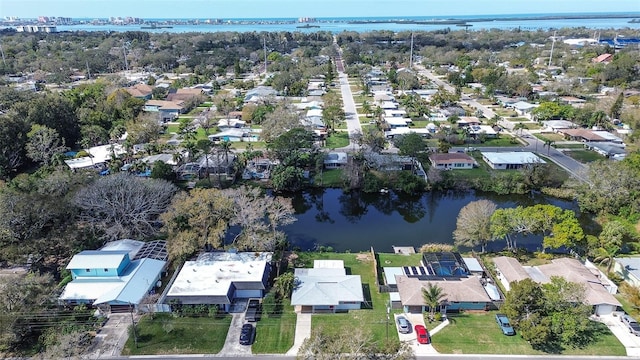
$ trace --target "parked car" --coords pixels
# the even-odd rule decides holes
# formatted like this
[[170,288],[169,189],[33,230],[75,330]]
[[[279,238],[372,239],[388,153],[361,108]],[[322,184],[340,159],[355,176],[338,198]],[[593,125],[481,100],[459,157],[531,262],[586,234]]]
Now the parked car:
[[410,333],[411,331],[411,323],[403,316],[398,316],[396,320],[398,327],[399,332],[405,334]]
[[430,337],[427,329],[422,325],[415,325],[415,331],[417,340],[419,344],[429,344],[430,342]]
[[505,314],[496,314],[496,321],[500,327],[501,330],[504,335],[510,336],[515,335],[515,331],[511,325],[509,321],[509,320]]
[[630,332],[631,333],[637,336],[640,336],[640,324],[633,318],[626,314],[625,314],[620,317],[622,322],[626,325]]
[[261,311],[261,304],[259,299],[249,299],[248,301],[247,308],[245,314],[245,321],[251,322],[255,322],[259,320],[260,319]]
[[241,345],[251,345],[255,339],[255,329],[253,325],[251,324],[244,324],[242,327],[239,341]]

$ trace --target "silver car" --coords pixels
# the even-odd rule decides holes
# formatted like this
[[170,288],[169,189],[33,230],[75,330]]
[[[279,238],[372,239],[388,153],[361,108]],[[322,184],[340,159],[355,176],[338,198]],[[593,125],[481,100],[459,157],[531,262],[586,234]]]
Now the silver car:
[[398,327],[399,332],[405,334],[410,333],[412,327],[410,322],[403,316],[398,316],[396,320]]

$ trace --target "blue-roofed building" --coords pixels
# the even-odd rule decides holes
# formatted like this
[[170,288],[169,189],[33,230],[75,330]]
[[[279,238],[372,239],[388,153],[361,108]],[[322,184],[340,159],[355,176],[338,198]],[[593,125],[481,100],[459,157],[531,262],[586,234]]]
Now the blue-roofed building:
[[126,239],[108,243],[102,248],[98,250],[85,250],[74,256],[66,268],[71,272],[73,280],[67,285],[59,298],[59,302],[70,305],[83,304],[97,307],[106,312],[112,311],[120,307],[137,306],[145,296],[154,291],[167,264],[166,242],[156,241],[147,243]]

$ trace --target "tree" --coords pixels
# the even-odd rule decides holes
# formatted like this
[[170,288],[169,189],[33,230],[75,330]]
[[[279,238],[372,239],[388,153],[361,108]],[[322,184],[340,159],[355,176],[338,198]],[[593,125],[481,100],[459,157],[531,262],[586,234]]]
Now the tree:
[[159,161],[154,162],[151,169],[151,179],[162,179],[167,181],[171,181],[175,180],[176,176],[173,170],[172,166],[162,161],[158,160]]
[[546,147],[547,147],[548,153],[547,151],[547,156],[551,155],[550,154],[550,149],[554,144],[555,146],[555,141],[549,140],[550,139],[545,139],[544,141],[543,148]]
[[218,93],[214,98],[213,102],[216,107],[217,111],[225,116],[228,121],[229,115],[232,111],[236,110],[236,103],[234,97],[226,91]]
[[491,229],[491,218],[497,208],[496,204],[488,200],[479,200],[470,203],[463,207],[458,215],[456,225],[456,229],[453,233],[454,240],[456,245],[462,245],[472,247],[480,245],[484,253],[486,244],[494,238]]
[[598,263],[607,265],[607,273],[610,273],[614,263],[614,259],[621,249],[624,239],[629,235],[629,231],[620,221],[614,220],[605,223],[598,239],[598,247],[592,250],[593,251],[594,261]]
[[362,110],[367,118],[371,116],[372,110],[371,104],[367,101],[365,99],[362,104]]
[[378,359],[395,360],[403,360],[416,359],[411,347],[404,343],[394,342],[378,344],[372,340],[372,336],[366,327],[357,326],[355,327],[343,327],[336,331],[333,329],[328,330],[322,327],[314,327],[309,337],[305,339],[297,354],[297,359],[304,360],[374,360]]
[[417,156],[421,153],[425,151],[427,147],[421,135],[413,132],[394,138],[394,144],[399,150],[400,155],[408,156],[412,158],[412,170],[414,165],[417,160]]
[[295,275],[291,272],[287,272],[277,277],[274,281],[273,289],[276,293],[279,298],[284,299],[289,298],[294,288],[295,282]]
[[624,96],[623,92],[620,92],[617,97],[615,101],[611,107],[609,115],[611,119],[619,119],[621,114],[622,108],[623,108]]
[[577,197],[581,210],[594,213],[623,214],[632,214],[638,211],[638,201],[640,194],[640,172],[632,165],[634,156],[630,156],[629,159],[621,162],[601,161],[590,163],[586,176],[587,181],[581,184],[577,191]]
[[0,116],[0,178],[5,178],[19,167],[25,161],[25,146],[27,142],[27,133],[29,130],[29,126],[27,122],[14,115]]
[[447,295],[443,290],[443,289],[436,284],[429,282],[426,286],[422,288],[422,295],[426,305],[429,307],[430,318],[434,318],[435,312],[437,307],[443,302]]
[[260,137],[269,143],[273,141],[286,132],[296,128],[302,128],[303,126],[300,120],[300,115],[286,103],[281,103],[271,112],[266,115],[264,120],[262,123],[263,130]]
[[216,189],[195,188],[189,193],[180,193],[173,200],[167,211],[160,216],[164,225],[163,229],[167,234],[167,246],[170,260],[184,260],[206,247],[217,249],[222,247],[224,238],[230,222],[233,216],[234,201],[223,191]]
[[55,155],[65,152],[68,149],[64,145],[64,139],[60,138],[56,130],[41,125],[33,124],[30,133],[27,133],[28,141],[26,145],[27,155],[31,159],[44,165],[49,165]]
[[109,239],[133,238],[143,238],[154,235],[158,229],[159,216],[166,211],[176,190],[172,184],[164,180],[152,179],[144,179],[125,173],[120,173],[99,178],[92,183],[79,190],[73,201],[81,210],[79,219],[104,230]]

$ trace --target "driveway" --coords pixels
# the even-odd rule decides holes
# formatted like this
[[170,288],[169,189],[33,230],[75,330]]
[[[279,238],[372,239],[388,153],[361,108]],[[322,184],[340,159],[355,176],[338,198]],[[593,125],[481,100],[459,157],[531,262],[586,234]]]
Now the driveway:
[[[109,315],[107,320],[97,333],[91,345],[85,355],[89,358],[95,359],[102,358],[108,358],[120,355],[128,338],[128,330],[131,323],[131,314],[127,313],[113,313]],[[137,315],[136,318],[137,323]]]
[[232,320],[229,328],[227,334],[226,340],[222,350],[220,351],[218,355],[223,356],[230,356],[234,357],[247,356],[252,356],[251,346],[244,345],[240,345],[239,341],[241,330],[242,325],[245,323],[244,318],[244,312],[238,312],[236,313],[232,313]]
[[[419,344],[417,341],[415,331],[414,329],[415,325],[425,325],[423,314],[403,313],[401,314],[394,314],[393,320],[393,324],[398,334],[399,340],[403,342],[408,343],[413,350],[415,355],[418,356],[439,354],[431,344]],[[411,332],[407,334],[400,333],[398,329],[396,320],[398,316],[403,316],[408,319],[411,324]]]
[[634,335],[630,333],[626,325],[620,321],[620,313],[616,313],[617,316],[609,315],[603,315],[596,319],[597,320],[607,325],[610,330],[626,348],[627,356],[640,357],[640,337]]
[[309,338],[311,334],[311,320],[312,314],[308,313],[302,313],[298,312],[297,315],[294,344],[291,349],[287,351],[286,355],[291,356],[296,356],[299,350],[305,339]]

